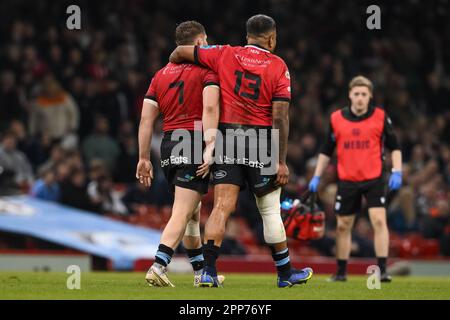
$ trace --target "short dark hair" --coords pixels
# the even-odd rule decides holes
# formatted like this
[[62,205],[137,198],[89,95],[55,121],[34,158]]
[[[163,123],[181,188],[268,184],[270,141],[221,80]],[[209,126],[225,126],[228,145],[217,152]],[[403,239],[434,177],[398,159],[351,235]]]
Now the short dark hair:
[[203,25],[196,21],[186,21],[181,23],[176,27],[175,34],[175,41],[177,45],[192,45],[195,38],[200,35],[202,34],[206,34],[205,30],[203,26]]
[[275,30],[276,28],[276,24],[274,19],[266,15],[260,14],[251,17],[247,20],[246,27],[247,31],[247,35],[256,36],[261,36]]

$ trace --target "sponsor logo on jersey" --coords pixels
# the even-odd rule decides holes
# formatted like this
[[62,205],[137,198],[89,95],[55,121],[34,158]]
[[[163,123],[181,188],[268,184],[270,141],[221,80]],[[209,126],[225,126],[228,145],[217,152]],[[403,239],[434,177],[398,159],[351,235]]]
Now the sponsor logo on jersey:
[[162,75],[171,74],[177,74],[184,70],[190,70],[192,69],[192,65],[186,64],[181,64],[177,65],[171,65],[164,68],[162,72]]
[[161,162],[161,167],[164,167],[169,165],[170,164],[174,165],[187,164],[189,163],[189,161],[188,157],[180,156],[170,156],[170,158],[162,159]]
[[223,155],[219,155],[219,163],[232,164],[236,164],[248,166],[252,168],[257,168],[261,169],[264,168],[264,163],[256,160],[250,160],[250,159],[246,157],[240,158],[228,157],[227,155],[221,156]]
[[205,46],[200,46],[201,49],[210,49],[219,48],[219,50],[222,46],[220,45],[203,45]]

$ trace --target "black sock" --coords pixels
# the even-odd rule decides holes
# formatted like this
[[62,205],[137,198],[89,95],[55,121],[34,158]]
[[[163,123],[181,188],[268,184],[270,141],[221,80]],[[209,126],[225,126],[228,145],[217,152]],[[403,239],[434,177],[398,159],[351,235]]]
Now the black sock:
[[158,250],[155,256],[155,262],[164,266],[167,266],[171,261],[174,251],[173,249],[163,244],[160,244],[158,248]]
[[203,252],[202,248],[199,248],[195,249],[186,249],[187,254],[189,258],[191,264],[194,271],[197,271],[203,269],[205,261],[204,260]]
[[379,269],[380,267],[380,272],[381,274],[386,273],[387,258],[385,257],[377,257],[378,263]]
[[340,275],[346,275],[347,264],[347,260],[337,259],[337,274]]
[[288,248],[285,249],[277,252],[275,248],[272,246],[270,246],[272,253],[272,257],[276,266],[278,275],[281,277],[289,277],[291,274],[291,267]]
[[216,261],[219,255],[219,253],[220,247],[214,245],[214,240],[208,240],[206,244],[203,245],[203,253],[205,261],[205,270],[213,276],[216,276]]

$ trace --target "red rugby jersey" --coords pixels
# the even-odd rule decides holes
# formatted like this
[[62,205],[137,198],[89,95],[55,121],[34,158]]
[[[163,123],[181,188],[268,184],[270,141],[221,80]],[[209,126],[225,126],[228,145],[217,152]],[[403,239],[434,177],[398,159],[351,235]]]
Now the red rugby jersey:
[[213,71],[191,64],[178,64],[168,63],[166,66],[158,71],[153,78],[146,94],[145,99],[154,105],[158,107],[163,117],[163,132],[179,129],[194,130],[194,121],[202,121],[203,101],[203,90],[206,86],[213,85],[219,86],[219,81],[218,77]]
[[220,123],[268,126],[272,126],[272,101],[290,101],[291,96],[290,77],[288,69],[284,61],[279,57],[271,53],[267,50],[254,45],[248,45],[244,47],[236,47],[220,45],[216,46],[196,46],[194,53],[196,63],[209,68],[217,73],[220,79],[221,89],[221,106]]
[[352,112],[350,106],[333,112],[330,117],[330,126],[328,135],[326,140],[322,147],[321,153],[330,156],[336,148],[337,160],[337,169],[339,179],[344,181],[361,182],[377,178],[382,175],[384,146],[392,150],[400,149],[400,147],[392,127],[392,123],[384,109],[377,107],[370,107],[365,115],[357,116]]

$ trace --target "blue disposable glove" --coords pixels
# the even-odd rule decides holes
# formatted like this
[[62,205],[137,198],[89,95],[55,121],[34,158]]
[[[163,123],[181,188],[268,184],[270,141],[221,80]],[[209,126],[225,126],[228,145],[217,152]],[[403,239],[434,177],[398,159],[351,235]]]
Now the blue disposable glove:
[[402,172],[400,171],[393,171],[391,175],[389,181],[389,189],[392,190],[397,190],[401,187],[402,183]]
[[319,182],[320,184],[320,177],[318,176],[314,176],[311,180],[308,187],[310,189],[308,190],[315,193],[316,191],[317,193]]

